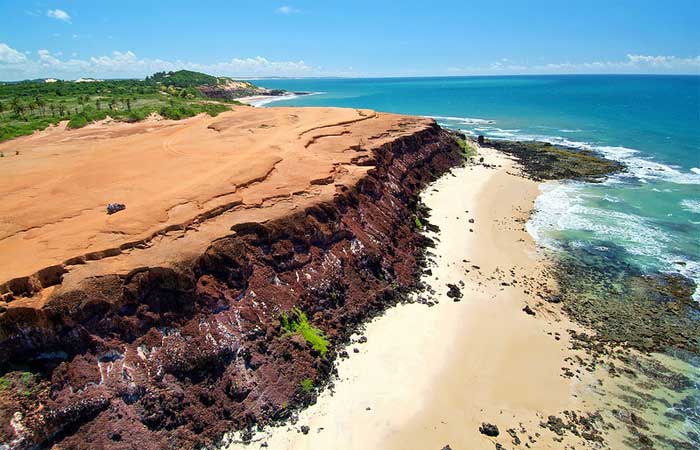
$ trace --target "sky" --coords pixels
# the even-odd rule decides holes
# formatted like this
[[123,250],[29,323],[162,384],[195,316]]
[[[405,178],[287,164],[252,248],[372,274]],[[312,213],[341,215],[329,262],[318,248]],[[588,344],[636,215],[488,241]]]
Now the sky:
[[586,0],[386,1],[382,0],[268,1],[170,0],[166,2],[151,0],[88,1],[80,0],[39,1],[27,0],[0,0],[0,81],[52,77],[71,80],[82,77],[113,78],[143,77],[157,71],[184,69],[203,71],[214,75],[247,78],[274,76],[287,77],[348,76],[352,77],[612,73],[700,74],[700,0]]

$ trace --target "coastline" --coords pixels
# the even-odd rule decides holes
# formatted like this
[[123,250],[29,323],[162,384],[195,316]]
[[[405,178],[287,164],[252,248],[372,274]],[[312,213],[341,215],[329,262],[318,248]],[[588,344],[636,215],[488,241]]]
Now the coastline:
[[[651,439],[639,430],[659,440],[665,439],[666,424],[657,421],[667,403],[683,408],[686,398],[668,396],[676,385],[685,390],[690,381],[667,373],[676,361],[658,362],[653,356],[601,346],[592,339],[574,335],[591,332],[572,323],[569,316],[581,323],[581,317],[562,312],[562,304],[545,302],[555,290],[549,260],[543,257],[524,228],[539,192],[537,180],[553,179],[551,165],[539,176],[538,167],[519,157],[517,164],[507,153],[480,147],[477,163],[451,170],[422,192],[423,203],[433,211],[425,223],[427,234],[437,244],[428,254],[431,267],[420,282],[430,286],[419,302],[388,309],[385,316],[366,325],[367,334],[353,338],[357,349],[347,361],[339,347],[354,327],[398,301],[386,295],[414,277],[402,263],[409,254],[396,258],[397,238],[417,237],[423,215],[409,204],[395,212],[396,200],[388,200],[379,214],[368,212],[375,204],[368,200],[349,221],[362,223],[362,217],[384,217],[387,211],[394,222],[373,224],[391,232],[399,227],[403,235],[387,235],[388,247],[379,247],[379,254],[396,259],[389,277],[400,276],[397,284],[383,272],[372,275],[384,291],[366,306],[366,272],[353,279],[361,285],[351,319],[336,305],[331,307],[340,319],[333,318],[313,294],[298,299],[320,329],[330,334],[341,360],[337,370],[341,377],[334,388],[321,393],[318,404],[296,415],[295,407],[311,403],[304,382],[327,380],[331,363],[312,351],[305,373],[297,372],[258,381],[240,380],[251,369],[236,366],[224,394],[231,398],[247,397],[251,389],[273,387],[282,379],[288,392],[256,391],[247,405],[259,407],[258,394],[273,395],[282,413],[292,413],[292,424],[253,438],[274,448],[366,447],[389,448],[424,447],[506,445],[525,442],[531,448],[587,447],[588,441],[601,442],[609,421],[622,420],[624,426],[614,433],[613,448],[646,448]],[[436,175],[459,163],[460,137],[425,122],[423,130],[402,136],[396,147],[377,147],[377,156],[396,151],[402,157],[393,173],[409,174],[404,178],[364,186],[388,186],[389,192],[400,185],[414,196]],[[286,239],[287,218],[277,225],[233,228],[249,246],[246,255],[258,254],[261,238]],[[305,153],[325,142],[333,150],[347,133],[348,122],[335,120],[310,136],[299,130]],[[278,284],[262,273],[254,280],[258,284],[243,312],[258,311],[257,295],[266,293],[276,300],[278,287],[300,282],[291,273]],[[295,352],[295,357],[307,358],[308,345],[275,328],[276,309],[270,311],[273,325],[264,331],[274,344]],[[330,258],[353,258],[358,248],[346,233],[331,227],[320,234],[343,241]],[[242,341],[225,336],[206,357],[193,362],[195,369],[208,361],[226,361],[225,353]],[[207,279],[195,291],[204,298],[232,298],[230,288]],[[149,357],[153,367],[167,365],[176,373],[191,373],[190,361],[169,361],[163,350],[164,361]],[[309,273],[332,271],[314,278],[322,288],[324,280],[337,275],[324,258]],[[223,255],[230,258],[229,249],[214,244],[205,254],[214,265],[205,270],[220,270],[213,261]],[[258,133],[276,132],[282,125],[271,125],[268,116],[256,119]],[[136,351],[118,355],[123,367],[146,358]],[[478,429],[485,422],[499,427],[499,437],[486,438]],[[672,387],[660,397],[649,397],[664,375]],[[201,129],[221,132],[239,120],[217,122]],[[376,116],[357,111],[352,123],[376,122]],[[128,283],[134,275],[158,288],[161,279],[146,280],[138,270],[124,274]],[[263,408],[259,424],[283,418]],[[324,295],[332,300],[346,293],[333,285]],[[205,308],[195,320],[219,320]],[[211,434],[222,433],[233,428],[219,421]],[[326,178],[313,178],[310,186],[330,186]],[[266,114],[270,111],[241,108],[243,114]],[[119,387],[125,380],[114,374],[108,382]],[[638,406],[634,401],[660,401],[653,407]],[[601,405],[602,392],[612,393],[615,398]],[[130,256],[107,255],[106,264]],[[351,230],[362,240],[365,224]],[[348,443],[347,430],[363,439]],[[200,387],[192,385],[185,392],[194,396]],[[180,251],[188,234],[176,238]],[[364,128],[370,139],[385,138]],[[16,377],[8,380],[16,387],[25,382]],[[187,284],[182,292],[184,299],[193,288]],[[375,245],[373,235],[360,244]],[[244,124],[243,135],[256,133]],[[26,391],[30,396],[40,392],[43,387]],[[352,139],[347,149],[359,151]],[[608,386],[608,378],[624,377]],[[174,273],[165,275],[164,282],[169,284]],[[280,307],[295,308],[296,300]],[[280,361],[265,361],[278,369]],[[43,293],[54,295],[53,285]],[[421,159],[412,159],[417,148]],[[243,186],[259,186],[260,180]],[[251,426],[242,422],[236,430]],[[206,225],[199,225],[200,238]],[[90,128],[75,134],[94,132]],[[326,220],[325,210],[318,217]],[[292,222],[303,217],[292,215]]]
[[282,95],[260,95],[238,98],[234,100],[254,107],[259,107],[275,102],[294,99],[301,97],[322,94],[319,92],[312,92],[308,93],[290,93]]
[[[580,352],[570,349],[567,330],[576,328],[555,305],[535,301],[535,292],[553,289],[546,274],[547,263],[537,251],[535,243],[523,227],[539,193],[538,184],[515,173],[513,159],[492,149],[480,148],[483,164],[458,167],[429,186],[422,195],[423,203],[432,209],[429,221],[441,229],[438,233],[427,233],[437,241],[434,262],[422,280],[437,292],[427,300],[436,304],[430,307],[420,302],[396,306],[366,326],[363,340],[357,335],[348,349],[350,356],[337,364],[338,379],[318,396],[318,403],[299,413],[293,424],[267,429],[253,436],[252,443],[245,446],[236,435],[232,435],[227,450],[267,446],[272,449],[361,448],[485,448],[496,444],[509,445],[516,438],[534,448],[561,448],[565,444],[580,445],[584,439],[572,435],[562,436],[540,426],[540,422],[563,411],[588,409],[585,384],[576,377],[562,377],[562,368]],[[500,437],[490,438],[478,432],[481,423],[491,423],[499,427]],[[458,302],[448,296],[448,283],[459,287],[461,297]],[[527,305],[535,316],[522,311]],[[307,426],[308,435],[298,431]]]

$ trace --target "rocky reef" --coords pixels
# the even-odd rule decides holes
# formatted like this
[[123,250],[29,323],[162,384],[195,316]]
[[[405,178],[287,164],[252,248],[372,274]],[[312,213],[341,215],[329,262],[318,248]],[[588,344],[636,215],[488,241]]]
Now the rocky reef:
[[480,144],[487,147],[493,148],[517,158],[521,165],[525,175],[537,181],[548,180],[576,180],[592,182],[601,181],[605,176],[624,170],[624,164],[604,158],[591,151],[536,141],[529,142],[494,140],[488,140],[480,138]]
[[16,306],[0,312],[0,446],[23,449],[39,447],[125,449],[192,448],[215,444],[224,432],[287,418],[292,410],[313,400],[315,389],[328,379],[338,350],[357,325],[401,300],[415,284],[427,242],[419,231],[417,195],[421,188],[463,160],[452,136],[435,125],[387,143],[373,150],[373,168],[353,186],[341,189],[331,201],[320,203],[279,219],[233,225],[230,235],[215,240],[202,254],[168,267],[140,267],[125,275],[117,274],[88,277],[70,291],[40,292],[42,305]]

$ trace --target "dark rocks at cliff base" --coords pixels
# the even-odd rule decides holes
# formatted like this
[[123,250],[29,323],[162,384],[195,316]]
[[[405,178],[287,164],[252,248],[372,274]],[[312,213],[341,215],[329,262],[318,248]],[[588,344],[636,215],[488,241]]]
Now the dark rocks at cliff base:
[[451,450],[453,449],[449,446],[451,445],[446,445],[440,450]]
[[497,426],[489,423],[482,423],[482,424],[479,428],[479,432],[487,436],[493,437],[497,437],[499,434],[499,430]]
[[310,427],[306,425],[304,425],[300,427],[300,431],[305,435],[309,433],[310,429]]
[[531,309],[529,305],[527,305],[521,310],[524,312],[528,315],[534,316],[536,315],[535,311]]
[[453,284],[447,284],[448,290],[447,294],[446,294],[448,297],[453,299],[453,301],[457,302],[461,300],[463,296],[463,295],[459,287]]

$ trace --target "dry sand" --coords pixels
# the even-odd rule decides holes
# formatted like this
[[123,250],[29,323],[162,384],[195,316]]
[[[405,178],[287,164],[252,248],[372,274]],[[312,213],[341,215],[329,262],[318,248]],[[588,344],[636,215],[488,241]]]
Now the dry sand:
[[[71,260],[88,260],[88,264],[70,264],[61,289],[88,276],[110,273],[125,273],[135,267],[172,264],[202,252],[213,239],[228,234],[233,223],[270,220],[314,203],[331,199],[339,187],[352,185],[371,168],[371,149],[434,124],[429,120],[362,110],[331,108],[255,108],[239,106],[214,118],[203,114],[183,121],[149,120],[137,124],[102,123],[71,131],[58,127],[0,144],[0,149],[6,156],[0,165],[0,287],[9,280],[30,276],[39,270]],[[125,203],[126,210],[107,216],[106,205],[113,202]]]
[[[453,450],[494,448],[497,442],[510,449],[512,445],[506,428],[515,428],[521,440],[532,448],[589,448],[584,440],[567,437],[561,443],[552,439],[558,436],[538,426],[542,419],[568,409],[585,409],[585,384],[561,376],[566,357],[574,354],[568,347],[566,328],[574,328],[553,305],[538,304],[523,285],[524,276],[539,277],[544,264],[539,258],[535,244],[523,228],[538,192],[537,184],[515,174],[512,161],[494,151],[481,148],[486,163],[499,167],[472,166],[456,169],[429,187],[422,198],[432,210],[431,222],[441,227],[432,276],[425,279],[437,292],[438,304],[430,308],[422,304],[400,305],[366,326],[367,343],[350,345],[349,358],[338,362],[338,376],[332,393],[324,390],[316,404],[299,413],[298,423],[258,432],[249,446],[237,442],[234,435],[229,448],[259,448],[264,442],[272,449],[439,449],[449,444]],[[446,283],[457,284],[464,281],[463,298],[458,303],[447,297]],[[501,435],[494,439],[478,433],[482,421],[498,425]],[[533,317],[521,311],[527,303],[538,313]],[[307,435],[298,432],[302,424],[311,427]],[[516,278],[518,285],[501,285]],[[500,278],[496,269],[506,272]]]

